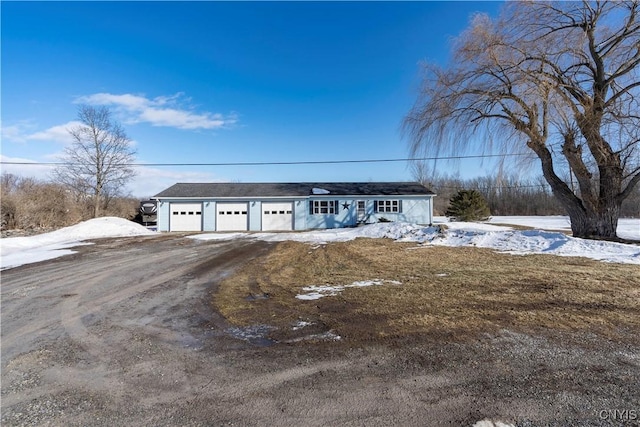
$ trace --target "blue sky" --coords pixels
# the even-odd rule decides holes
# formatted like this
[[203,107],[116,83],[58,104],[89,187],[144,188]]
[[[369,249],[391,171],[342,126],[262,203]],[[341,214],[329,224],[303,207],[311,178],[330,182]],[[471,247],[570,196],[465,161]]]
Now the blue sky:
[[[387,159],[408,157],[407,141],[401,137],[400,124],[415,100],[420,78],[419,61],[447,62],[451,39],[463,30],[474,12],[498,13],[500,2],[1,2],[2,160],[55,161],[69,139],[68,128],[73,126],[79,103],[108,106],[135,144],[139,163],[207,163]],[[148,166],[137,168],[139,174],[128,187],[135,196],[150,196],[177,182],[237,181],[241,182],[354,181],[393,181],[413,179],[406,162],[281,166]],[[440,163],[440,172],[460,173],[464,178],[489,174],[492,165],[474,160],[455,165]],[[3,171],[46,178],[48,167],[2,165]]]

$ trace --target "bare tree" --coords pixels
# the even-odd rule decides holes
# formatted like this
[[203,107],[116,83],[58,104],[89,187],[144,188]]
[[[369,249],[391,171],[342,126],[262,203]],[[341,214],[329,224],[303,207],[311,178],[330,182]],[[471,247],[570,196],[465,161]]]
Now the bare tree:
[[132,147],[131,141],[118,123],[112,120],[110,111],[105,107],[96,107],[81,105],[78,111],[78,119],[82,124],[69,131],[75,142],[64,150],[63,160],[65,164],[55,169],[54,176],[57,181],[71,188],[81,197],[90,197],[92,201],[94,218],[99,216],[105,200],[121,191],[123,187],[135,174],[131,166],[134,159],[135,152]]
[[484,149],[494,149],[493,142],[499,142],[501,151],[507,154],[528,148],[540,165],[545,179],[571,219],[572,230],[575,237],[616,239],[616,230],[622,202],[629,197],[640,180],[640,71],[640,7],[638,1],[528,2],[508,2],[496,20],[480,14],[474,17],[470,26],[455,42],[453,65],[445,68],[425,64],[426,77],[418,100],[404,121],[404,128],[411,137],[412,155],[421,152],[459,152],[480,141],[486,141]]

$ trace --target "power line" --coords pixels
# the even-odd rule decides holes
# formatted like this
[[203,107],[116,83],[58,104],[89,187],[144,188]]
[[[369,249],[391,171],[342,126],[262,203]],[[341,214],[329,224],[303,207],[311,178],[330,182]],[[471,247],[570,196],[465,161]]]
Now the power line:
[[[487,158],[529,155],[531,153],[515,153],[511,154],[497,154],[479,155],[457,156],[431,157],[388,159],[341,160],[305,161],[273,162],[238,162],[216,163],[125,163],[119,164],[120,166],[139,167],[147,167],[151,166],[155,167],[166,166],[256,166],[279,165],[298,165],[321,164],[373,163],[396,162],[421,161],[434,160],[456,160],[478,158]],[[1,165],[20,165],[51,166],[78,165],[82,165],[86,163],[60,162],[26,162],[0,161]]]

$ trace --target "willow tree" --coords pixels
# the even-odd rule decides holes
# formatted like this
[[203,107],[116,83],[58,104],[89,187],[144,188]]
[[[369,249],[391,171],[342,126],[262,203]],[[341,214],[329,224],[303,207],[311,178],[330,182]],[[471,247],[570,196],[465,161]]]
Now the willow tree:
[[425,76],[415,105],[404,120],[404,127],[410,138],[412,155],[419,152],[458,153],[478,144],[487,149],[498,149],[505,154],[526,151],[540,165],[544,177],[570,218],[573,235],[577,237],[615,239],[620,207],[640,180],[640,30],[638,1],[616,2],[527,2],[508,2],[495,20],[481,13],[473,17],[468,28],[454,41],[451,65],[444,67],[424,63]]
[[78,119],[80,124],[68,130],[74,142],[64,149],[62,157],[64,165],[57,167],[54,172],[54,177],[57,181],[70,188],[77,194],[83,197],[89,197],[92,202],[94,218],[100,216],[102,206],[109,197],[119,193],[126,184],[135,174],[131,166],[134,160],[135,153],[130,140],[120,125],[112,119],[110,111],[105,107],[96,107],[83,105],[78,108]]

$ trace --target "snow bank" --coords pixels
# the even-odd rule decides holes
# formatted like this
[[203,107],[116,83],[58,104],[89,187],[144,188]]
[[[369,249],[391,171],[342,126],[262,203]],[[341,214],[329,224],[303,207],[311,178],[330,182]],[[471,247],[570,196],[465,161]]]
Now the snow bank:
[[[347,241],[357,238],[388,238],[402,242],[412,242],[440,246],[473,246],[493,249],[502,252],[520,255],[529,254],[551,254],[555,255],[585,257],[597,260],[620,263],[640,264],[640,246],[610,242],[576,239],[561,232],[542,230],[557,227],[569,227],[567,217],[494,217],[491,222],[502,224],[514,223],[537,228],[533,230],[514,230],[510,227],[483,223],[447,222],[445,218],[437,218],[436,226],[428,227],[400,222],[392,223],[379,223],[356,228],[338,229],[285,233],[222,233],[197,235],[189,237],[204,240],[221,239],[250,238],[268,241],[295,241],[316,244]],[[640,220],[624,220],[620,221],[622,230],[619,234],[628,238],[640,239]]]
[[6,238],[0,239],[0,269],[11,268],[26,264],[47,260],[74,253],[69,248],[86,244],[81,241],[100,238],[148,235],[155,233],[140,225],[124,219],[115,217],[103,217],[90,220],[68,227],[63,228],[52,232],[34,236]]
[[[543,253],[564,256],[576,256],[611,262],[640,264],[640,246],[598,241],[575,239],[555,230],[566,230],[570,228],[567,217],[495,217],[488,223],[472,223],[448,222],[440,217],[436,219],[436,226],[428,227],[405,223],[381,223],[355,228],[338,229],[285,233],[225,233],[205,234],[188,237],[203,240],[223,240],[248,238],[269,241],[295,241],[317,244],[352,240],[356,238],[387,238],[403,242],[414,242],[429,245],[454,246],[473,246],[489,248],[508,253],[517,254]],[[38,236],[6,238],[0,239],[0,270],[74,253],[70,248],[81,245],[83,241],[100,238],[148,235],[157,234],[142,226],[121,218],[105,217],[88,221]],[[618,232],[621,237],[640,240],[640,219],[620,219]],[[519,231],[507,226],[499,226],[494,224],[510,224],[534,227],[534,230]],[[441,230],[438,223],[444,225],[445,230]]]
[[532,254],[551,254],[561,256],[575,256],[610,262],[640,264],[640,246],[616,243],[612,242],[577,239],[560,232],[536,230],[518,231],[490,231],[482,232],[466,230],[461,228],[446,231],[443,236],[433,239],[430,243],[434,245],[449,246],[473,246],[494,249],[501,252],[519,255]]
[[[571,231],[571,224],[568,216],[497,216],[490,219],[488,223],[495,224],[505,224],[525,226],[547,230]],[[618,224],[617,233],[619,237],[632,240],[640,240],[640,219],[635,218],[620,218]],[[442,218],[442,222],[446,222],[446,218]]]

